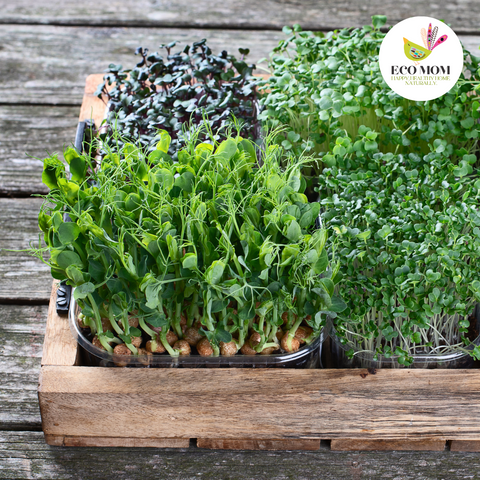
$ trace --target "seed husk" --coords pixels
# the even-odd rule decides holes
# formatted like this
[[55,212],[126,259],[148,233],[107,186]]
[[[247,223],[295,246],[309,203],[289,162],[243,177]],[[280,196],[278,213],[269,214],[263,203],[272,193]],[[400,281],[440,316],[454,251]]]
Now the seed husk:
[[179,355],[182,356],[186,356],[190,355],[191,351],[191,348],[189,344],[186,340],[177,340],[173,346],[173,348],[180,351]]
[[212,356],[214,352],[214,351],[209,341],[206,337],[203,337],[198,343],[196,347],[198,352],[201,356],[208,357]]

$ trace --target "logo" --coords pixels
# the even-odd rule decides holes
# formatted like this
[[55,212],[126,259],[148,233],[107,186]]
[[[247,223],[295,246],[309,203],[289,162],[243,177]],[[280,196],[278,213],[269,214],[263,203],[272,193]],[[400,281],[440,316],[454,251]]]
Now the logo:
[[381,45],[379,59],[381,73],[388,86],[398,94],[410,100],[423,101],[435,99],[447,93],[456,83],[463,69],[463,52],[461,44],[453,30],[441,21],[428,17],[412,17],[397,24],[387,33]]

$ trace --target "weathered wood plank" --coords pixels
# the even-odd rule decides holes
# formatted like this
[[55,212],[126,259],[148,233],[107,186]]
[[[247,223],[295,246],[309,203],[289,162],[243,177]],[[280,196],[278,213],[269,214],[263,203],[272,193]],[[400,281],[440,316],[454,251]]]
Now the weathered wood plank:
[[18,198],[14,199],[0,198],[0,232],[2,232],[0,236],[0,302],[8,301],[18,303],[26,301],[47,303],[50,297],[51,289],[51,283],[50,268],[37,259],[23,252],[8,252],[3,249],[22,249],[29,248],[29,242],[39,243],[38,213],[43,199],[37,198]]
[[71,366],[76,364],[77,358],[77,343],[70,330],[68,320],[68,316],[65,315],[61,316],[56,313],[56,302],[58,282],[54,281],[52,287],[45,333],[45,339],[43,348],[42,365],[54,365]]
[[263,440],[249,439],[204,439],[199,438],[197,441],[197,447],[207,449],[241,450],[293,450],[314,451],[320,449],[321,439],[267,439]]
[[68,447],[128,447],[133,448],[137,447],[148,448],[188,448],[191,440],[187,439],[140,438],[103,437],[81,437],[65,436],[45,435],[45,440],[48,445]]
[[197,480],[201,478],[220,478],[224,480],[251,480],[255,479],[284,480],[288,479],[307,480],[318,478],[325,480],[395,479],[400,480],[465,480],[477,477],[480,466],[480,456],[475,453],[437,452],[331,452],[324,446],[317,452],[295,452],[227,451],[203,450],[192,447],[187,449],[154,451],[144,448],[126,449],[102,448],[57,448],[46,445],[41,432],[5,432],[0,432],[0,477],[14,480],[23,479],[105,480],[105,478],[155,480],[160,478],[166,480]]
[[46,193],[48,190],[41,180],[42,164],[41,160],[50,153],[62,153],[63,147],[69,145],[74,139],[78,114],[78,107],[3,105],[0,109],[0,195],[26,196],[35,193]]
[[102,95],[102,98],[95,96],[95,92],[99,84],[101,84],[103,80],[103,74],[92,74],[86,77],[84,95],[79,116],[79,121],[89,120],[93,120],[98,129],[99,128],[105,116],[106,105],[107,99],[106,95]]
[[458,32],[480,32],[477,20],[480,15],[480,4],[474,0],[439,2],[434,3],[420,0],[408,0],[401,2],[393,0],[375,0],[361,3],[344,0],[309,0],[298,3],[281,0],[265,0],[261,2],[250,0],[240,2],[233,0],[209,0],[208,5],[204,2],[192,2],[188,0],[175,0],[167,2],[139,0],[134,3],[90,0],[80,3],[73,0],[43,0],[36,2],[21,0],[14,2],[2,0],[0,4],[2,11],[1,23],[22,23],[76,25],[114,25],[150,27],[183,27],[281,29],[284,25],[301,24],[304,28],[320,30],[338,28],[346,26],[360,26],[371,23],[371,15],[380,14],[387,14],[391,26],[406,18],[419,15],[426,15],[445,20]]
[[446,446],[446,441],[441,439],[430,439],[432,438],[422,439],[413,438],[406,440],[373,440],[351,439],[333,439],[331,442],[331,450],[334,451],[444,451]]
[[[0,305],[0,368],[0,430],[7,429],[40,429],[40,415],[37,396],[38,378],[47,311],[47,306],[28,306]],[[2,473],[0,468],[0,478]]]
[[0,97],[2,103],[17,103],[20,97],[23,103],[80,105],[82,100],[86,75],[102,72],[112,63],[133,67],[137,61],[133,51],[139,46],[145,46],[154,52],[160,44],[176,40],[183,44],[207,38],[212,49],[219,52],[225,49],[238,54],[238,47],[250,48],[251,52],[248,58],[250,62],[256,62],[267,55],[284,35],[280,32],[263,31],[179,29],[117,28],[89,28],[38,26],[32,27],[24,25],[1,25],[0,30],[0,72],[2,80],[0,84]]
[[[182,44],[205,38],[209,39],[209,45],[216,51],[227,50],[235,53],[239,47],[250,48],[249,61],[255,63],[267,56],[284,36],[282,32],[272,31],[161,28],[93,28],[38,26],[34,28],[24,25],[2,25],[0,29],[0,73],[2,80],[0,84],[0,102],[16,104],[21,97],[23,103],[80,105],[82,100],[86,75],[105,71],[110,63],[122,64],[126,67],[134,66],[136,58],[133,54],[136,47],[141,46],[148,47],[151,51],[157,49],[159,44],[177,40]],[[461,39],[470,48],[476,51],[480,42],[480,37],[465,36]]]
[[455,440],[450,442],[450,450],[457,452],[480,452],[480,441],[476,440]]
[[[366,370],[198,369],[114,369],[95,367],[47,367],[42,367],[39,394],[45,434],[82,436],[89,435],[108,436],[113,422],[118,436],[149,438],[160,436],[156,424],[151,418],[162,419],[161,438],[322,439],[346,438],[359,439],[406,440],[418,438],[471,440],[480,438],[480,377],[477,370],[377,370],[375,375]],[[149,413],[136,416],[136,430],[129,427],[132,405],[141,412]],[[87,420],[84,416],[84,404],[94,405]]]

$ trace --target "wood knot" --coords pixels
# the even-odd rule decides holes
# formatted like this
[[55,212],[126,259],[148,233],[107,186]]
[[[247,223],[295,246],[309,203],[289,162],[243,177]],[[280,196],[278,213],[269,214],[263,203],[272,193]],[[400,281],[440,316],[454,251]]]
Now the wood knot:
[[367,371],[367,373],[360,373],[360,375],[362,379],[366,378],[368,374],[375,375],[377,371],[375,368],[368,368]]

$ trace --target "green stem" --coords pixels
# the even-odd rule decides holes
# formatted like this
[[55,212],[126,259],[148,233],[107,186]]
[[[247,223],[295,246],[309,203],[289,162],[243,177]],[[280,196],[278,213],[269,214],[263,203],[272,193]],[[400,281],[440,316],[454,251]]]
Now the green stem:
[[175,312],[175,316],[172,323],[175,330],[179,338],[183,338],[183,333],[181,327],[181,318],[182,304],[180,303],[176,303]]
[[126,345],[129,349],[134,355],[138,355],[138,351],[136,347],[132,344],[130,343],[126,343]]
[[143,331],[144,331],[153,339],[151,340],[156,340],[157,336],[157,333],[153,330],[151,329],[147,326],[143,317],[139,317],[139,324]]
[[124,334],[124,332],[120,327],[115,319],[115,317],[113,314],[113,310],[112,306],[113,304],[111,302],[109,309],[109,321],[111,325],[114,329],[117,334],[122,335]]
[[95,316],[95,319],[97,334],[101,334],[104,332],[103,331],[100,312],[99,313],[98,307],[91,293],[90,292],[87,296],[87,297],[91,304],[91,306]]
[[199,299],[198,291],[195,291],[193,295],[192,302],[191,304],[188,312],[187,325],[188,328],[192,327],[193,324],[196,317],[196,314],[198,314],[198,297]]
[[299,316],[297,320],[291,329],[289,329],[287,340],[287,345],[289,349],[290,351],[292,347],[292,341],[298,328],[304,319],[300,316]]
[[122,316],[122,324],[124,328],[124,333],[125,335],[129,335],[130,333],[130,326],[128,322],[128,312],[125,310],[124,309]]
[[109,344],[106,338],[103,334],[99,334],[101,335],[97,335],[97,337],[102,345],[108,353],[112,354],[113,353],[113,349]]
[[165,332],[163,328],[160,334],[160,340],[161,342],[164,347],[172,357],[178,357],[179,355],[179,351],[172,348],[168,342],[167,343],[166,334],[166,330]]

